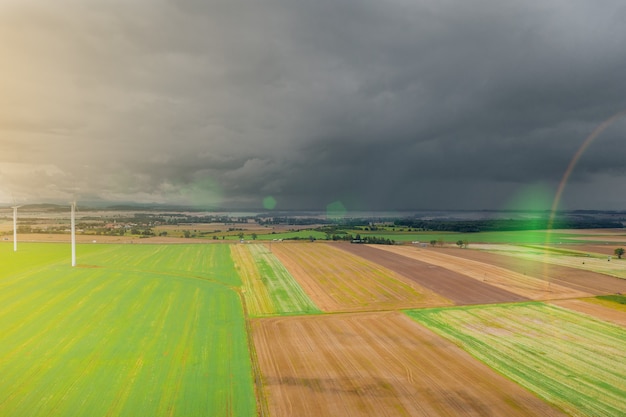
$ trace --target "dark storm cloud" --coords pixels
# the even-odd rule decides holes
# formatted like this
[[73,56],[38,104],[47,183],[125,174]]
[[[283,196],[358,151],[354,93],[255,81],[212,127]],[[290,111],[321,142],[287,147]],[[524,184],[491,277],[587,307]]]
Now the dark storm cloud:
[[[604,120],[626,108],[625,6],[615,0],[598,5],[590,1],[515,2],[407,1],[192,1],[63,1],[65,8],[32,1],[0,9],[1,30],[15,41],[13,47],[0,52],[13,75],[1,104],[0,141],[7,150],[0,155],[0,170],[6,189],[42,188],[41,178],[29,184],[28,169],[15,169],[15,165],[49,167],[47,177],[53,184],[50,198],[79,193],[106,199],[172,202],[189,199],[198,203],[258,207],[264,196],[274,195],[280,208],[320,208],[339,200],[352,209],[452,208],[499,208],[519,190],[541,183],[555,188],[585,138]],[[591,144],[571,175],[569,203],[583,207],[620,208],[626,201],[595,194],[593,202],[575,191],[618,181],[625,173],[626,148],[623,143],[626,122],[616,121]]]

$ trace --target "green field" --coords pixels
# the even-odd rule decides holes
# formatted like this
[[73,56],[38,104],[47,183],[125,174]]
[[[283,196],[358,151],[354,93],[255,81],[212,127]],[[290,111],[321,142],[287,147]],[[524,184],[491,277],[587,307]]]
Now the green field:
[[624,356],[626,341],[626,329],[565,309],[540,303],[519,303],[521,304],[462,307],[407,311],[408,315],[420,323],[458,344],[474,356],[501,373],[572,415],[579,416],[613,416],[624,415],[624,401],[626,397],[626,362]]
[[600,296],[596,297],[596,298],[607,301],[616,303],[622,305],[626,305],[626,296],[622,295],[609,295],[605,296]]
[[[121,269],[127,271],[147,271],[160,274],[184,276],[184,277],[205,279],[226,284],[232,286],[241,286],[241,281],[233,266],[228,245],[218,244],[188,244],[166,245],[136,244],[127,244],[123,245],[82,245],[78,250],[78,264],[90,266],[105,266],[110,269]],[[99,246],[104,248],[93,254],[83,252],[93,246]]]
[[282,264],[264,245],[248,245],[248,248],[256,261],[256,265],[262,277],[264,284],[267,288],[276,312],[284,314],[303,314],[322,313],[312,301]]
[[238,260],[240,273],[244,282],[244,294],[250,316],[257,317],[272,315],[316,314],[321,312],[292,276],[280,262],[268,249],[264,244],[247,244],[245,245],[235,245],[231,246],[234,258]]
[[[38,268],[46,268],[55,263],[70,265],[71,249],[69,242],[66,244],[28,243],[20,243],[17,252],[13,252],[13,247],[12,243],[0,243],[0,262],[1,263],[0,278],[25,271],[31,271]],[[104,247],[96,245],[85,245],[81,249],[84,254],[90,254],[101,251]]]
[[69,267],[69,245],[49,244],[21,244],[17,254],[4,245],[0,247],[3,267],[0,273],[0,416],[256,416],[256,405],[245,321],[240,297],[231,286],[240,282],[225,245],[144,246],[140,245],[78,245],[78,268]]

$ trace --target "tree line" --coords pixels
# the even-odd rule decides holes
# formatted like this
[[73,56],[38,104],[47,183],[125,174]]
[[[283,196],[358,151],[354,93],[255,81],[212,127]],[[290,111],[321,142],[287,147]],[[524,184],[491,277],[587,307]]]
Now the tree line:
[[495,219],[473,220],[430,220],[408,219],[400,219],[393,222],[397,226],[401,226],[428,231],[440,231],[470,233],[490,231],[510,231],[533,230],[542,230],[547,229],[551,226],[552,229],[582,229],[605,228],[623,228],[621,222],[605,220],[583,219],[554,219],[551,224],[548,218],[544,219],[530,219],[526,220],[518,219]]

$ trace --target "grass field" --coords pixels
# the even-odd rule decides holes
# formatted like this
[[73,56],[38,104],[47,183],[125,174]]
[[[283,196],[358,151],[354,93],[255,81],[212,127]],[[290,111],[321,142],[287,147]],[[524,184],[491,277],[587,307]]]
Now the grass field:
[[449,339],[491,367],[574,416],[612,416],[623,415],[626,395],[626,365],[623,354],[626,343],[626,329],[566,309],[539,303],[522,303],[518,304],[408,311],[409,316],[439,334]]
[[[126,271],[140,271],[210,280],[232,286],[241,286],[241,280],[235,270],[228,245],[216,244],[205,245],[193,244],[167,245],[130,244],[124,245],[81,245],[78,250],[78,264],[90,266],[102,266],[112,269],[122,269]],[[89,248],[94,246],[103,248],[93,254],[84,253],[85,248]]]
[[[46,244],[38,245],[23,244],[17,254],[3,251],[2,255],[13,267],[0,272],[0,415],[13,416],[207,416],[256,416],[256,404],[244,314],[239,296],[229,285],[239,281],[226,246],[203,245],[203,249],[184,246],[82,245],[78,247],[79,265],[88,261],[89,267],[69,267],[69,245]],[[215,265],[216,274],[201,271],[207,265]]]
[[[0,277],[11,275],[24,271],[31,271],[38,268],[46,268],[51,265],[56,263],[70,265],[71,248],[69,244],[27,243],[19,243],[17,252],[13,252],[13,243],[3,242],[0,245],[0,260],[1,264]],[[103,246],[93,245],[84,245],[82,248],[84,254],[90,254],[99,252],[103,250]]]
[[311,314],[320,313],[320,311],[291,275],[274,255],[263,244],[253,244],[249,245],[230,245],[232,255],[243,281],[244,293],[249,315],[255,317],[279,314],[285,315],[302,314]]

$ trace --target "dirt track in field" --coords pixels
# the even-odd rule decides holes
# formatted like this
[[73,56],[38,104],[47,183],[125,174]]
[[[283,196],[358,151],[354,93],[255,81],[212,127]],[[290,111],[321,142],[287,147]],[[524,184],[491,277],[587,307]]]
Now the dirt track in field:
[[447,269],[401,255],[378,249],[370,246],[357,244],[340,244],[336,246],[347,252],[357,255],[388,268],[453,301],[459,305],[527,301],[529,298],[507,291]]
[[593,316],[601,320],[610,322],[621,326],[626,327],[626,311],[622,311],[583,300],[557,300],[550,303],[552,304],[569,309]]
[[452,305],[452,301],[398,274],[392,270],[362,258],[337,249],[336,245],[324,243],[282,243],[273,245],[271,250],[318,307],[323,311],[335,312],[389,310],[443,306]]
[[592,296],[591,294],[542,280],[526,274],[516,272],[487,263],[454,256],[435,249],[426,249],[407,246],[385,246],[378,246],[377,249],[384,250],[442,267],[494,286],[534,300],[544,300]]
[[519,258],[517,257],[469,249],[460,249],[432,249],[461,258],[482,262],[539,278],[550,282],[594,295],[600,295],[613,294],[618,292],[626,293],[626,280],[590,271]]
[[400,312],[387,312],[317,316],[256,319],[251,322],[252,333],[262,375],[263,391],[272,417],[311,416],[335,416],[350,417],[373,416],[456,416],[460,415],[493,416],[563,415],[555,409],[477,360],[455,345],[436,335]]

